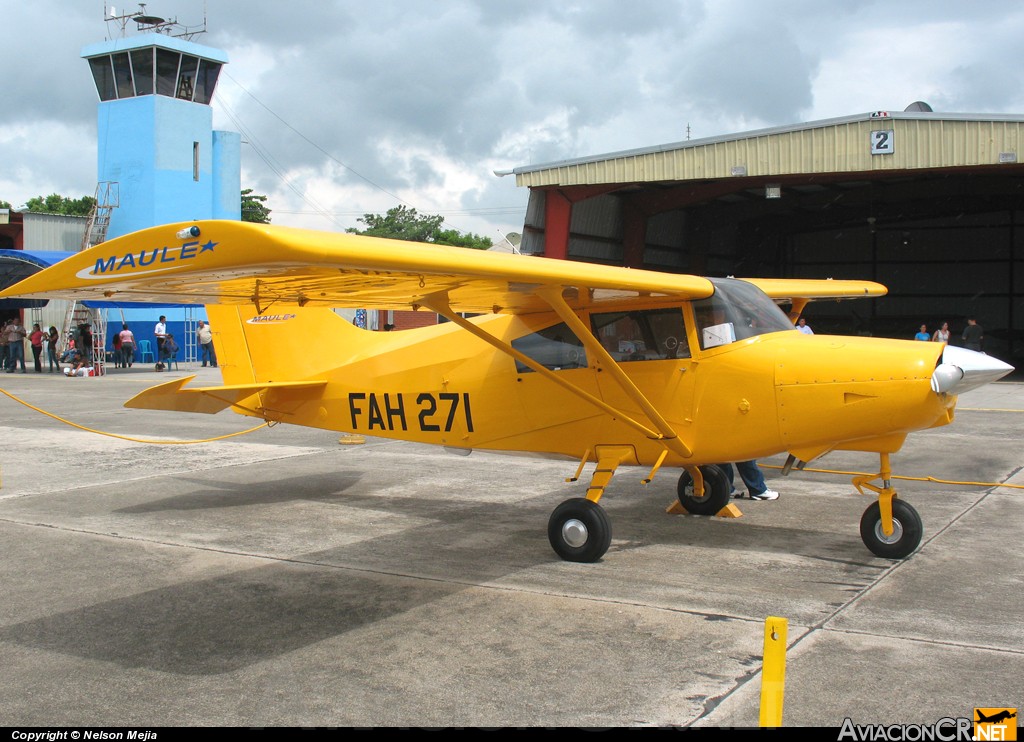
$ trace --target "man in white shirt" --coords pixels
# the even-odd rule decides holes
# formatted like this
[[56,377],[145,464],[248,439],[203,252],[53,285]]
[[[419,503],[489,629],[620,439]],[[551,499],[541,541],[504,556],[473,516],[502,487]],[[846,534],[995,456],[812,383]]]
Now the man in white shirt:
[[796,329],[801,332],[808,335],[812,335],[814,334],[811,328],[806,324],[806,320],[801,317],[798,321],[797,327]]
[[154,334],[156,338],[156,344],[157,350],[156,357],[159,362],[163,357],[163,346],[167,335],[166,324],[166,317],[161,315],[158,322],[155,326],[154,330]]

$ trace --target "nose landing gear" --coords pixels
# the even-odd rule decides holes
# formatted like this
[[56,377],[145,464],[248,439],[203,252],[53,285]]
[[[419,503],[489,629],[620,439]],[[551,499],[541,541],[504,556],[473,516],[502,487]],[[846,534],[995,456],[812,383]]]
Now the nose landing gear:
[[[923,533],[922,520],[916,509],[898,497],[891,485],[891,472],[888,453],[881,453],[880,471],[878,475],[853,477],[853,485],[864,495],[867,488],[878,494],[878,501],[870,505],[863,513],[860,524],[860,534],[865,545],[876,556],[892,559],[902,559],[911,554],[920,544]],[[880,477],[883,487],[875,486],[869,482]]]

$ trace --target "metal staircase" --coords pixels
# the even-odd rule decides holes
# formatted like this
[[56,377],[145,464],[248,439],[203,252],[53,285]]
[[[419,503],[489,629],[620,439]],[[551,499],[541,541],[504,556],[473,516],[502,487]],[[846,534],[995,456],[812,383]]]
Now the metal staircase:
[[111,213],[119,204],[119,184],[115,182],[98,182],[95,193],[93,207],[89,215],[80,250],[84,250],[105,241],[109,226]]
[[[71,301],[68,306],[58,346],[58,353],[63,354],[72,339],[82,354],[87,355],[86,364],[93,367],[96,376],[104,375],[106,367],[106,321],[101,311],[89,308],[76,301]],[[93,206],[89,214],[80,250],[88,249],[105,241],[109,226],[111,213],[119,204],[119,190],[117,182],[99,182],[96,188]]]

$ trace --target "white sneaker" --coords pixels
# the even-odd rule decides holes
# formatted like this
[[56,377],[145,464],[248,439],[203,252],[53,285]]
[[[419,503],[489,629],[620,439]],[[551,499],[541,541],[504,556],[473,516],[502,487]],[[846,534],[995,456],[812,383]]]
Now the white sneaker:
[[742,498],[742,494],[734,487],[733,487],[730,494],[731,498]]
[[779,498],[779,493],[770,489],[766,489],[765,491],[759,494],[754,494],[752,493],[749,495],[751,500],[775,500]]

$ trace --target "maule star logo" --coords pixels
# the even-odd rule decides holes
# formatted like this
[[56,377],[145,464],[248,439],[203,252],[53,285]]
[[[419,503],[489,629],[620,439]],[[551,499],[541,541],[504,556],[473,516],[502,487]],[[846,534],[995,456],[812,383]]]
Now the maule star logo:
[[120,275],[138,276],[145,274],[170,271],[180,267],[182,263],[194,260],[205,252],[215,252],[214,248],[220,243],[209,240],[203,244],[197,241],[185,242],[178,246],[165,246],[96,259],[95,265],[79,272],[78,277],[86,279],[96,279]]

